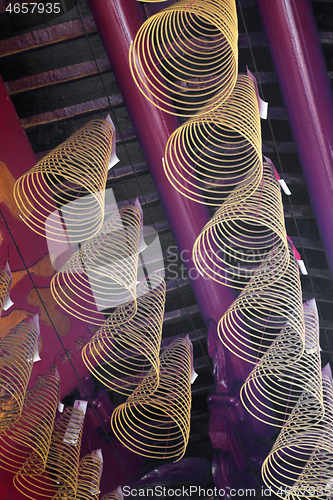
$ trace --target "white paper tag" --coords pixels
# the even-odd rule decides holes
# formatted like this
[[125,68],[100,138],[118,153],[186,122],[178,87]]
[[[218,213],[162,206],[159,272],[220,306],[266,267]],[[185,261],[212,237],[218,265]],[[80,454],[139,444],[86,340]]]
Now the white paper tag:
[[140,203],[138,198],[136,198],[135,203],[135,207],[139,209],[141,215],[140,230],[139,241],[139,245],[138,252],[140,253],[146,249],[148,248],[148,247],[145,242],[143,234],[143,211]]
[[[103,450],[99,449],[91,452],[91,455],[99,457],[100,463],[99,481],[98,483],[100,482],[103,470],[103,458],[102,451]],[[94,485],[92,480],[91,489],[91,493],[94,495],[98,495],[99,491],[99,484],[96,484]]]
[[290,243],[291,243],[294,255],[298,265],[301,274],[306,275],[308,274],[307,270],[304,263],[301,259],[300,255],[292,241],[288,235],[287,234],[287,238]]
[[80,413],[76,412],[73,413],[70,418],[66,431],[64,435],[63,442],[70,445],[77,445],[81,431],[83,427],[84,419],[87,407],[88,401],[76,400],[74,403],[74,409],[80,410]]
[[14,304],[11,300],[10,297],[10,287],[12,280],[12,274],[10,268],[8,260],[5,264],[5,271],[8,275],[10,279],[10,284],[8,288],[7,296],[3,307],[3,310],[6,311]]
[[5,311],[7,311],[13,304],[14,306],[14,302],[11,301],[9,292],[8,291],[7,297],[4,304],[3,309]]
[[[37,329],[38,333],[37,342],[33,356],[33,360],[32,358],[33,363],[41,360],[41,359],[39,355],[39,349],[40,333],[39,318],[38,313],[28,320],[29,324],[30,323]],[[31,357],[30,359],[27,361],[31,361]]]
[[192,385],[197,378],[198,376],[194,369],[194,364],[193,349],[193,345],[189,337],[189,335],[186,335],[185,340],[189,342],[190,343],[191,353],[191,383]]
[[101,464],[101,469],[100,476],[101,478],[103,467],[103,458],[102,451],[103,450],[100,449],[92,451],[92,455],[93,455],[97,456],[100,460]]
[[112,145],[111,156],[109,164],[108,169],[109,170],[120,161],[117,156],[116,153],[116,130],[112,120],[111,119],[109,113],[105,119],[111,126],[111,127],[113,130],[113,136]]
[[284,180],[280,178],[280,177],[271,159],[265,156],[263,156],[266,162],[270,164],[273,167],[277,181],[280,185],[285,194],[289,196],[290,195],[292,194],[289,188]]
[[267,119],[268,111],[268,103],[262,100],[259,94],[257,81],[253,74],[250,72],[248,68],[247,69],[247,76],[248,76],[254,81],[256,90],[257,100],[258,100],[259,114],[262,119]]
[[303,305],[304,314],[307,310],[313,311],[316,321],[316,338],[314,339],[307,334],[307,322],[310,321],[305,313],[304,315],[305,325],[305,352],[308,354],[313,354],[322,350],[319,344],[319,320],[318,311],[315,299],[314,298],[305,302]]
[[303,260],[300,260],[296,259],[300,270],[301,274],[306,275],[308,275],[308,273]]
[[278,179],[278,182],[280,185],[285,194],[289,196],[292,194],[286,183],[283,179]]
[[64,404],[59,401],[58,404],[58,411],[61,413],[63,413],[64,408]]

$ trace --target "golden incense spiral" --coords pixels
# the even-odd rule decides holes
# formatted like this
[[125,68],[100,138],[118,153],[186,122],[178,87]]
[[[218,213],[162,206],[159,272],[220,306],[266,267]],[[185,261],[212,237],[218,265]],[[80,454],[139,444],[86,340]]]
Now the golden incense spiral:
[[32,369],[34,356],[37,346],[39,331],[38,321],[36,317],[32,319],[26,319],[22,321],[5,336],[0,342],[0,434],[7,432],[8,426],[13,425],[20,416],[23,408],[26,392]]
[[[295,359],[295,352],[302,353],[303,343],[301,337],[291,326],[287,324],[248,376],[240,392],[242,403],[254,417],[270,425],[283,427],[287,421],[290,414],[303,392],[307,391],[308,399],[312,398],[318,402],[312,406],[317,408],[317,417],[313,416],[319,421],[323,418],[324,410],[323,401],[321,367],[319,340],[319,327],[316,314],[312,309],[304,306],[305,338],[305,349],[299,359]],[[310,424],[305,422],[306,427]]]
[[[164,171],[171,184],[184,196],[199,203],[215,206],[221,205],[239,184],[243,181],[238,201],[243,201],[255,191],[261,181],[263,172],[260,118],[255,85],[252,79],[245,75],[239,75],[235,86],[228,99],[217,107],[206,113],[199,112],[182,124],[171,135],[165,148]],[[235,203],[237,199],[231,199],[229,204]]]
[[24,475],[24,467],[14,478],[14,485],[23,495],[32,500],[42,500],[46,498],[54,500],[63,499],[75,500],[77,487],[79,460],[84,417],[84,412],[77,408],[67,408],[63,414],[56,420],[51,439],[51,443],[46,463],[46,467],[43,473],[32,475]]
[[181,459],[185,452],[188,441],[190,429],[191,385],[191,342],[186,339],[177,339],[163,351],[160,360],[159,386],[153,393],[151,389],[155,387],[156,375],[154,368],[149,372],[140,385],[129,397],[126,402],[115,409],[111,418],[111,425],[117,439],[130,450],[142,456],[159,459]]
[[233,191],[228,198],[202,230],[195,242],[193,249],[193,260],[196,267],[199,272],[222,284],[236,288],[242,288],[252,278],[258,267],[267,257],[269,253],[274,254],[274,273],[270,273],[270,282],[279,280],[286,271],[289,264],[289,256],[280,186],[277,181],[270,165],[265,163],[263,177],[257,189],[247,198],[243,199],[241,185]]
[[[325,414],[322,420],[318,419],[318,402],[311,397],[306,388],[281,431],[271,451],[262,466],[262,476],[266,485],[271,488],[272,492],[280,497],[297,499],[304,498],[320,498],[324,495],[330,497],[332,489],[333,439],[332,433],[333,425],[333,400],[332,375],[329,367],[324,367],[323,372],[323,390]],[[290,487],[289,496],[287,491]]]
[[102,471],[102,462],[97,454],[92,453],[87,455],[80,461],[78,475],[78,480],[77,493],[76,500],[99,500],[99,489],[100,479]]
[[237,356],[251,363],[256,364],[288,322],[291,328],[300,338],[299,349],[293,351],[293,355],[297,360],[303,353],[305,341],[305,331],[303,313],[302,294],[298,267],[291,246],[288,242],[289,252],[289,265],[286,271],[278,281],[274,279],[275,270],[279,266],[277,261],[280,257],[271,252],[257,270],[252,279],[225,313],[218,324],[218,333],[221,343]]
[[49,451],[55,416],[59,398],[59,392],[60,384],[59,377],[51,373],[39,378],[32,389],[28,390],[26,396],[22,412],[20,418],[12,425],[7,429],[5,434],[0,435],[0,467],[12,473],[18,473],[26,475],[40,474],[44,471]]
[[95,325],[102,326],[108,316],[115,325],[129,320],[136,312],[136,286],[138,262],[138,253],[141,219],[141,214],[138,208],[134,206],[129,206],[121,210],[120,214],[116,211],[105,221],[99,234],[84,243],[78,250],[52,279],[50,287],[52,295],[59,306],[69,314]]
[[139,89],[152,104],[169,113],[187,117],[197,111],[206,112],[217,106],[229,96],[236,82],[238,61],[238,35],[236,5],[234,0],[181,0],[150,17],[140,28],[130,48],[129,59],[132,75]]
[[160,364],[159,357],[163,323],[166,287],[164,280],[157,275],[151,274],[148,281],[144,280],[137,287],[138,298],[137,303],[137,311],[134,317],[124,324],[112,326],[108,320],[104,324],[82,350],[83,361],[87,367],[101,383],[110,389],[125,395],[130,395],[136,387],[140,384],[151,369],[155,370],[155,386],[151,389],[156,390],[159,383],[159,376]]

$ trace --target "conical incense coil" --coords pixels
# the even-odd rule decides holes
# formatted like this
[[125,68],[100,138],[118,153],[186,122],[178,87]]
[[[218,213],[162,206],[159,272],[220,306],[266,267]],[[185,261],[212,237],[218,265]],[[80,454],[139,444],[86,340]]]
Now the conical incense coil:
[[12,277],[11,272],[7,261],[5,269],[0,269],[0,316],[4,308],[5,309],[6,309],[5,305],[9,295],[10,285],[11,287]]
[[78,476],[79,459],[83,426],[85,412],[76,407],[66,409],[64,413],[56,420],[51,439],[51,443],[46,463],[45,471],[41,474],[29,475],[24,474],[25,470],[23,465],[22,471],[14,477],[14,485],[23,495],[32,500],[41,500],[48,498],[53,500],[64,499],[76,500]]
[[44,471],[49,450],[56,410],[59,398],[59,378],[53,374],[49,374],[40,378],[36,383],[32,389],[27,391],[22,413],[19,419],[6,430],[5,434],[0,435],[0,467],[10,472],[15,474],[19,472],[29,475],[39,474]]
[[215,281],[236,288],[244,288],[244,284],[251,279],[257,268],[265,259],[270,252],[274,253],[275,261],[274,273],[271,278],[278,281],[286,271],[289,263],[289,254],[284,219],[281,190],[270,165],[265,163],[263,177],[258,187],[253,194],[244,200],[241,189],[236,188],[203,229],[195,242],[193,249],[193,261],[199,273],[208,276]]
[[[159,383],[159,374],[160,364],[159,357],[163,323],[166,287],[164,280],[157,275],[152,274],[149,277],[148,290],[146,281],[140,283],[137,288],[138,297],[137,302],[137,312],[133,318],[124,324],[112,326],[109,320],[99,329],[82,351],[83,361],[87,367],[100,382],[110,389],[125,395],[130,395],[137,386],[141,383],[151,368],[155,373],[155,385],[152,390],[156,389]],[[152,371],[150,375],[153,381]]]
[[247,182],[243,184],[238,201],[242,201],[252,193],[258,186],[261,180],[263,171],[260,118],[255,85],[252,79],[245,75],[239,75],[235,86],[229,98],[215,109],[203,115],[200,111],[175,130],[168,140],[165,151],[164,168],[166,175],[173,186],[184,196],[196,202],[215,206],[220,205],[243,179],[247,174]]
[[13,192],[15,200],[20,211],[22,220],[35,232],[59,243],[68,243],[69,238],[73,244],[82,242],[96,234],[102,226],[104,215],[104,203],[107,174],[112,148],[112,143],[115,139],[112,127],[108,121],[97,119],[89,122],[43,158],[31,169],[16,181]]
[[287,322],[292,330],[299,335],[303,349],[294,353],[296,360],[300,357],[304,348],[304,335],[305,335],[303,314],[302,295],[298,267],[290,244],[288,242],[289,252],[289,265],[284,274],[278,281],[274,280],[275,269],[279,262],[280,257],[271,252],[263,263],[259,267],[251,280],[219,321],[218,328],[218,334],[221,341],[227,348],[237,356],[255,365],[261,357],[265,353]]
[[100,479],[102,472],[102,462],[98,454],[91,453],[87,455],[80,461],[78,475],[78,480],[77,493],[76,500],[98,500],[99,496],[99,489]]
[[[98,235],[84,243],[62,268],[52,279],[50,287],[53,296],[59,306],[69,314],[83,320],[99,326],[103,325],[107,316],[111,314],[113,323],[122,323],[130,319],[136,313],[136,287],[141,216],[139,209],[134,206],[128,206],[120,212],[116,211],[107,219]],[[104,312],[110,309],[112,309],[112,313]]]
[[160,360],[160,375],[158,388],[152,394],[152,389],[155,385],[156,374],[153,368],[136,390],[129,397],[126,402],[115,409],[111,418],[111,425],[117,439],[130,450],[145,457],[160,459],[181,459],[185,452],[188,441],[190,428],[191,388],[191,342],[186,339],[178,339],[163,351]]
[[[313,398],[318,404],[314,403],[313,408],[317,407],[317,420],[320,421],[323,417],[324,412],[322,388],[321,365],[319,339],[319,327],[316,314],[314,310],[304,305],[305,339],[305,350],[299,359],[295,359],[295,352],[302,353],[303,349],[303,339],[287,324],[249,375],[240,392],[240,396],[243,404],[254,417],[270,425],[280,427],[284,426],[293,408],[305,389],[309,399]],[[304,425],[310,425],[306,421]]]
[[[322,421],[318,422],[318,411],[315,403],[308,393],[304,392],[278,437],[270,453],[263,463],[262,470],[262,476],[265,483],[276,494],[285,498],[286,489],[294,487],[295,496],[298,497],[296,490],[308,486],[316,486],[316,494],[300,495],[302,497],[319,497],[318,490],[320,486],[325,489],[326,485],[332,481],[333,441],[332,431],[333,427],[333,400],[332,377],[326,375],[323,369],[323,388],[325,415]],[[307,426],[308,430],[302,431]],[[314,476],[317,471],[317,477]]]
[[[205,112],[210,110],[228,97],[236,83],[238,60],[238,50],[237,46],[238,36],[236,7],[234,0],[195,0],[181,0],[152,16],[142,25],[130,47],[129,59],[132,75],[140,90],[151,103],[168,113],[187,117],[198,111]],[[215,95],[219,98],[209,102]]]
[[37,348],[39,333],[38,318],[23,320],[4,337],[0,342],[0,433],[6,432],[8,427],[14,424],[21,414],[25,398],[26,392],[32,369],[34,355]]

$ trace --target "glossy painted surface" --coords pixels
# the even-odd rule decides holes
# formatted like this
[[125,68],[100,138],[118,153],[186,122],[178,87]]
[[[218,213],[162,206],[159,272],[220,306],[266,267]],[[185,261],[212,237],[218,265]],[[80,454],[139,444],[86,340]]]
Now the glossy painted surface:
[[333,97],[310,0],[258,0],[258,5],[290,122],[319,228],[330,268],[333,273],[333,232],[332,228],[333,208]]

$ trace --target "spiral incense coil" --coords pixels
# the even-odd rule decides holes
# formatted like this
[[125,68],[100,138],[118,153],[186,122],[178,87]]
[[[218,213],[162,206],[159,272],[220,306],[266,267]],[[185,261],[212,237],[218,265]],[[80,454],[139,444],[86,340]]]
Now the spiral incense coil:
[[[168,140],[165,151],[164,170],[169,181],[182,195],[196,202],[215,206],[220,205],[247,175],[247,180],[243,185],[237,201],[244,201],[258,186],[261,180],[263,171],[260,118],[255,85],[252,79],[245,75],[239,75],[235,86],[229,98],[215,109],[205,114],[199,112],[188,120],[175,130]],[[236,199],[230,202],[235,203]]]
[[[294,488],[294,498],[317,498],[320,486],[324,489],[328,483],[332,489],[333,441],[332,431],[333,427],[333,394],[331,377],[327,377],[323,372],[323,388],[325,415],[322,421],[318,422],[317,405],[311,396],[305,391],[294,408],[286,424],[282,429],[270,453],[263,463],[262,470],[263,479],[266,485],[271,488],[273,493],[285,497],[285,488]],[[297,490],[308,487],[315,487],[315,494],[307,493],[297,496]],[[302,430],[308,426],[308,430]]]
[[111,418],[111,425],[116,437],[125,447],[142,456],[159,459],[181,459],[185,452],[188,441],[190,429],[191,385],[191,342],[185,339],[178,339],[162,352],[160,360],[160,371],[159,386],[153,394],[151,389],[155,387],[156,373],[153,367],[140,385],[129,397],[126,402],[115,409]]
[[28,390],[26,396],[21,416],[16,422],[7,429],[5,433],[0,436],[0,467],[10,472],[15,474],[19,472],[29,475],[39,474],[44,471],[49,450],[56,410],[59,398],[59,378],[53,374],[49,374],[40,378],[31,390]]
[[230,195],[226,203],[221,206],[212,218],[206,225],[196,240],[193,249],[193,261],[199,273],[207,276],[219,283],[236,288],[244,288],[244,284],[251,279],[257,268],[265,259],[270,252],[274,253],[275,259],[274,273],[272,279],[279,280],[286,271],[289,263],[289,256],[280,187],[269,164],[265,163],[263,177],[257,189],[251,196],[244,200],[241,192],[237,188]]
[[315,450],[295,483],[291,486],[290,491],[284,498],[290,500],[296,500],[307,499],[311,500],[315,498],[332,498],[333,481],[332,474],[333,452],[333,448],[329,452],[320,448]]
[[137,313],[132,319],[121,325],[112,327],[108,321],[99,329],[82,351],[83,361],[87,367],[100,382],[110,389],[125,395],[130,395],[151,369],[155,371],[155,386],[151,389],[156,390],[159,383],[159,372],[160,364],[159,357],[163,323],[166,287],[164,280],[157,275],[149,275],[149,292],[144,294],[146,286],[146,281],[140,283],[137,288],[138,297],[137,302]]
[[23,408],[26,392],[32,369],[34,355],[37,345],[39,333],[39,329],[34,319],[25,319],[9,332],[0,342],[0,434],[7,432],[8,426],[13,425],[20,416]]
[[[52,279],[50,287],[54,299],[61,308],[71,315],[95,325],[102,326],[108,314],[114,324],[126,322],[136,313],[136,287],[141,216],[139,209],[134,206],[128,206],[121,211],[119,216],[118,211],[112,213],[110,217],[106,220],[99,234],[86,242],[79,249]],[[113,309],[111,313],[104,312],[109,309]]]
[[81,410],[73,408],[68,408],[55,422],[51,439],[51,443],[44,473],[32,475],[26,475],[24,465],[21,470],[14,478],[14,485],[23,495],[33,500],[42,500],[46,498],[54,500],[63,499],[75,500],[77,487],[78,475],[79,459],[83,426],[84,414]]
[[80,461],[78,475],[78,480],[77,493],[76,500],[98,500],[99,496],[99,489],[100,479],[102,471],[102,463],[100,459],[97,455],[93,454],[88,454]]
[[299,344],[300,349],[293,351],[296,360],[302,355],[304,347],[305,337],[301,286],[298,267],[291,246],[288,242],[289,254],[289,264],[283,276],[278,281],[274,279],[275,271],[278,267],[281,256],[271,251],[266,259],[259,267],[251,280],[219,321],[218,328],[218,333],[221,343],[237,356],[255,365],[272,343],[280,332],[288,323],[293,332],[299,336],[301,340]]
[[16,181],[13,192],[16,203],[21,213],[21,218],[33,231],[54,241],[61,243],[68,243],[68,237],[74,245],[94,236],[102,226],[104,215],[104,205],[105,191],[108,167],[111,155],[112,143],[115,139],[112,127],[108,121],[97,119],[89,122],[43,158],[31,169]]
[[0,269],[0,316],[4,308],[8,295],[12,280],[11,273],[9,267],[7,262],[5,269]]
[[[142,25],[130,47],[129,62],[133,78],[143,95],[154,105],[168,113],[186,117],[190,116],[197,111],[206,112],[217,106],[229,96],[236,82],[238,61],[238,50],[237,46],[238,36],[236,7],[234,0],[181,0],[152,16]],[[215,95],[219,98],[209,102]]]
[[304,308],[305,336],[305,349],[302,356],[295,361],[295,352],[302,352],[303,342],[300,336],[287,324],[247,378],[240,392],[242,403],[254,417],[270,425],[281,427],[285,424],[293,408],[305,390],[310,398],[315,399],[313,407],[317,408],[317,420],[319,421],[323,418],[324,412],[322,388],[321,365],[319,341],[319,327],[316,314],[312,309]]

